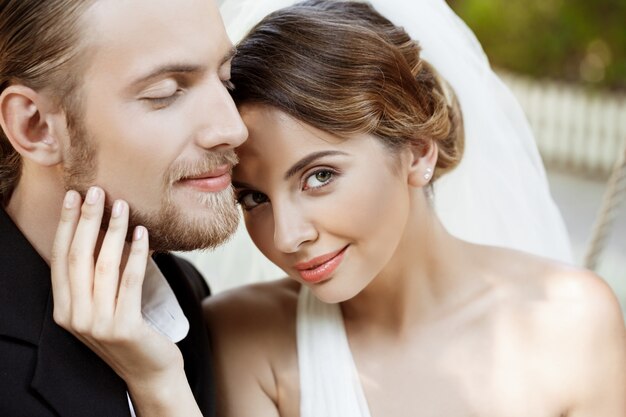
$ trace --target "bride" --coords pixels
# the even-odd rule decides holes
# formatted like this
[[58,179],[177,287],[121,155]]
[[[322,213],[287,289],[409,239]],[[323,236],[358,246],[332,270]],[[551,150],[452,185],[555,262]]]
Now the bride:
[[[452,86],[459,100],[464,116],[466,148],[464,158],[455,170],[438,181],[434,198],[434,208],[443,224],[453,235],[472,242],[514,248],[569,263],[573,261],[567,233],[559,213],[551,197],[542,164],[531,132],[522,110],[509,91],[492,71],[480,45],[470,30],[453,12],[443,0],[373,0],[372,4],[385,16],[406,30],[411,37],[420,41],[423,56]],[[244,283],[281,277],[284,273],[266,260],[250,242],[246,232],[241,227],[233,240],[211,253],[201,252],[188,255],[211,281],[215,289],[228,288]],[[221,11],[231,39],[239,41],[262,17],[277,9],[296,2],[292,0],[222,0]],[[248,262],[239,262],[244,255]]]
[[[471,132],[491,126],[490,117],[473,121],[475,105],[495,119],[503,113],[488,100],[464,101],[460,80],[435,70],[406,32],[363,3],[311,0],[279,11],[265,18],[241,43],[232,67],[233,94],[251,135],[238,152],[241,161],[233,173],[233,181],[250,236],[263,254],[289,274],[287,279],[241,288],[208,299],[204,306],[214,347],[219,416],[348,417],[379,416],[623,416],[625,412],[626,358],[624,326],[616,299],[606,285],[595,274],[516,250],[469,242],[447,231],[457,222],[461,231],[475,230],[478,239],[495,239],[498,234],[488,224],[525,222],[536,201],[545,201],[545,189],[523,194],[523,182],[480,194],[481,185],[508,178],[510,165],[491,170],[506,160],[509,152],[521,161],[529,157],[525,139],[503,146],[487,134],[506,133],[495,128],[472,139]],[[195,405],[177,399],[181,369],[166,362],[175,346],[153,331],[148,339],[137,300],[124,297],[112,302],[129,303],[119,309],[133,314],[117,323],[129,337],[121,343],[68,327],[130,381],[142,381],[157,368],[167,375],[159,388],[132,398],[142,411],[175,405],[180,415],[190,416]],[[438,200],[452,175],[468,175],[473,181],[455,191],[465,204],[476,187],[478,206],[507,197],[502,209],[471,216],[473,206],[455,207],[453,198]],[[486,64],[478,58],[456,71],[466,71],[474,93],[505,94],[501,86],[469,75]],[[528,245],[550,231],[524,223]],[[524,128],[513,106],[500,125]],[[531,167],[521,172],[530,182],[542,183],[542,171]],[[478,151],[482,165],[464,169],[463,161],[473,162]],[[131,251],[129,263],[146,256],[146,251]],[[71,282],[82,275],[69,267]],[[122,250],[123,241],[104,240]],[[468,58],[478,52],[467,44]],[[76,233],[75,240],[94,238]]]

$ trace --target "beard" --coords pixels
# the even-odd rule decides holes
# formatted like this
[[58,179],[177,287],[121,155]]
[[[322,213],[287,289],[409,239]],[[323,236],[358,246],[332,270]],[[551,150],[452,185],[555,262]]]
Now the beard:
[[189,251],[199,249],[212,249],[227,241],[236,231],[239,221],[239,212],[236,206],[233,187],[231,186],[219,192],[209,193],[197,193],[197,203],[207,211],[201,216],[194,218],[185,213],[184,208],[175,203],[173,192],[176,182],[186,177],[190,177],[214,170],[218,167],[226,165],[233,166],[239,161],[233,150],[224,152],[213,152],[207,151],[202,160],[193,163],[187,162],[174,165],[168,169],[164,176],[163,186],[164,190],[159,210],[152,213],[145,212],[129,204],[131,211],[129,223],[133,228],[129,228],[129,234],[138,225],[143,225],[148,229],[150,238],[150,248],[156,251]]
[[[202,217],[192,217],[186,214],[184,208],[177,204],[173,195],[175,184],[179,180],[206,172],[227,164],[232,167],[239,161],[233,149],[222,152],[207,151],[200,161],[173,164],[163,175],[163,191],[159,208],[148,213],[132,201],[127,201],[130,209],[129,224],[126,240],[130,243],[135,227],[142,225],[148,230],[150,249],[157,252],[178,251],[189,251],[199,249],[212,249],[227,241],[236,231],[239,220],[239,212],[236,206],[233,188],[230,185],[227,189],[214,193],[198,193],[198,203],[207,210]],[[95,185],[96,173],[97,151],[95,138],[90,135],[78,113],[70,117],[68,111],[68,129],[71,145],[64,168],[64,183],[66,190],[77,190],[84,198],[90,186]],[[106,231],[109,223],[113,202],[106,196],[101,230]]]

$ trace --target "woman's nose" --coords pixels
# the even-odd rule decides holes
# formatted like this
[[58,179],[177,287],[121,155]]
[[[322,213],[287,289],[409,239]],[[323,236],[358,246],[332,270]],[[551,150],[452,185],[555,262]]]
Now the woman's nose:
[[317,231],[313,224],[305,213],[299,207],[295,206],[284,207],[278,211],[274,205],[274,222],[275,226],[274,235],[274,243],[276,248],[283,253],[292,253],[297,251],[304,243],[317,240]]

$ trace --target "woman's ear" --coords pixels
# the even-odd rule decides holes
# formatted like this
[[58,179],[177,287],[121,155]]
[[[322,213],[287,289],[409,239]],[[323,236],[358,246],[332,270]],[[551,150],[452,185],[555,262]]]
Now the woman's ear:
[[0,95],[0,125],[8,139],[16,151],[24,158],[44,166],[52,166],[62,162],[63,154],[60,139],[54,134],[55,130],[52,126],[59,117],[59,113],[53,104],[50,98],[22,85],[10,85]]
[[424,187],[430,182],[433,177],[438,155],[438,147],[436,143],[432,141],[428,141],[422,146],[411,146],[411,152],[412,160],[409,169],[408,181],[409,185],[416,187]]

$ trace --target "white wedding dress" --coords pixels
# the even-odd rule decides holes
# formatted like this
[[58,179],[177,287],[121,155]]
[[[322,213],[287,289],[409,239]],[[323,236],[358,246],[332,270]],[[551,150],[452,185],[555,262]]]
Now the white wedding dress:
[[299,295],[297,311],[297,345],[300,380],[300,417],[371,417],[368,406],[349,345],[339,304],[327,304],[318,300],[306,286],[302,286]]
[[[466,142],[465,153],[459,166],[452,172],[439,179],[435,184],[434,206],[439,218],[450,233],[468,241],[517,249],[568,263],[572,262],[571,248],[563,220],[551,197],[543,166],[532,133],[521,108],[509,90],[492,70],[479,43],[469,28],[460,20],[443,0],[372,0],[371,4],[394,23],[402,26],[422,47],[424,56],[454,88],[463,112]],[[251,282],[281,277],[285,274],[264,258],[248,238],[245,229],[241,226],[231,243],[212,252],[191,255],[192,259],[209,279],[215,291]],[[229,34],[234,42],[239,41],[252,26],[272,11],[296,3],[292,0],[222,0],[220,8]]]

